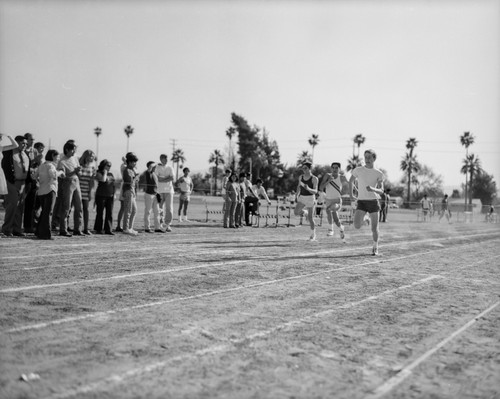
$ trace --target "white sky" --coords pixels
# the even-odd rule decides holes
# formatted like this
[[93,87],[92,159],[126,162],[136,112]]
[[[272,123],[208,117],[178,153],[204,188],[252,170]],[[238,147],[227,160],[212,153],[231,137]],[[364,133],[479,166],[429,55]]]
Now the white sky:
[[399,167],[408,137],[417,137],[416,157],[444,178],[445,188],[457,187],[466,179],[459,172],[465,153],[458,137],[468,130],[477,138],[469,150],[480,157],[484,169],[500,184],[500,2],[494,0],[454,1],[165,1],[47,1],[5,0],[0,2],[0,132],[14,135],[34,132],[35,139],[60,150],[67,139],[76,139],[80,154],[85,148],[96,150],[95,126],[101,126],[103,133],[99,140],[99,158],[109,158],[117,168],[126,150],[125,126],[131,124],[134,128],[129,148],[138,154],[141,168],[164,152],[171,155],[173,140],[183,149],[191,171],[207,171],[209,154],[216,149],[227,150],[226,130],[230,125],[230,112],[241,114],[251,125],[263,126],[278,143],[283,162],[294,164],[301,150],[310,150],[307,140],[315,132],[321,139],[315,150],[314,163],[328,164],[337,159],[344,165],[352,153],[352,137],[361,132],[367,139],[362,149],[373,148],[378,152],[378,166],[387,170],[389,180],[396,182],[402,174]]

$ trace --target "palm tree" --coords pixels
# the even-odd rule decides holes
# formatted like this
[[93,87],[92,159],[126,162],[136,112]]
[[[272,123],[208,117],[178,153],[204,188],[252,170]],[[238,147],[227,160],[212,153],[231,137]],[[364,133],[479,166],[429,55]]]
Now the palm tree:
[[349,171],[354,169],[357,167],[362,165],[362,162],[358,155],[353,155],[353,157],[349,159],[348,160],[348,164],[346,168],[348,172]]
[[215,165],[214,175],[215,187],[215,191],[217,194],[217,178],[218,166],[219,164],[223,164],[225,163],[221,153],[221,151],[216,149],[213,153],[210,154],[209,163],[210,164],[214,163]]
[[94,130],[94,134],[96,135],[96,160],[100,159],[99,158],[98,156],[99,154],[99,137],[102,133],[102,129],[100,127],[96,127]]
[[315,134],[312,134],[312,135],[308,140],[309,145],[312,147],[311,163],[313,163],[314,155],[314,151],[315,147],[319,142],[319,135]]
[[229,127],[226,131],[226,135],[229,139],[229,156],[230,154],[229,161],[231,162],[227,162],[231,165],[231,168],[234,172],[235,162],[235,161],[232,148],[232,138],[237,132],[236,128],[232,127]]
[[413,155],[413,151],[417,144],[417,140],[415,138],[411,138],[407,140],[406,147],[409,151],[401,161],[400,168],[402,171],[407,173],[407,203],[410,207],[411,190],[412,174],[413,172],[417,173],[420,168],[420,166],[416,158],[416,155]]
[[131,125],[127,125],[124,129],[124,131],[127,137],[127,146],[126,153],[130,152],[129,151],[129,138],[133,133],[134,129]]
[[297,166],[301,166],[304,162],[311,162],[312,164],[312,159],[310,153],[309,155],[308,151],[302,151],[302,153],[298,155]]
[[[466,151],[466,159],[468,159],[468,147],[473,144],[475,139],[473,135],[469,132],[464,132],[464,133],[460,138],[461,145],[465,147]],[[465,175],[466,179],[465,184],[465,191],[464,195],[465,199],[465,210],[467,210],[468,189],[468,182],[467,180],[468,176],[466,172]]]
[[355,149],[356,145],[358,150],[357,152],[357,155],[359,158],[360,146],[365,142],[366,138],[361,134],[357,134],[353,139],[353,157],[356,156]]
[[463,165],[461,169],[461,173],[466,175],[469,174],[469,178],[470,190],[465,189],[469,194],[469,205],[473,204],[472,203],[472,189],[473,179],[475,175],[482,172],[481,163],[480,159],[473,154],[471,154],[466,156],[466,157],[463,161]]
[[171,159],[174,164],[176,164],[176,181],[178,178],[179,165],[182,163],[183,165],[186,160],[185,156],[182,149],[178,148],[173,151],[173,153]]

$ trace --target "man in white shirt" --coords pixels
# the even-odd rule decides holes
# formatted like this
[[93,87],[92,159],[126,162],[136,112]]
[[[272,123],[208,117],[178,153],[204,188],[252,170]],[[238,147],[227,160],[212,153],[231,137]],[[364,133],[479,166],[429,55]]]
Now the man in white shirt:
[[174,176],[173,168],[167,164],[168,158],[166,154],[160,154],[160,162],[156,168],[156,174],[158,177],[158,192],[161,196],[160,210],[163,214],[164,222],[166,225],[165,231],[171,232],[171,224],[173,217],[173,206],[174,188],[173,184]]
[[[372,255],[378,255],[379,221],[380,202],[379,204],[380,195],[384,192],[384,188],[383,184],[384,176],[382,172],[374,167],[374,163],[376,159],[376,153],[372,150],[367,150],[364,152],[365,166],[358,167],[353,170],[349,182],[349,190],[351,201],[357,200],[357,208],[354,215],[354,227],[357,229],[361,228],[365,214],[368,213],[370,218],[373,241],[373,246]],[[358,181],[358,196],[356,199],[353,194],[353,187],[356,180]]]
[[428,217],[431,206],[431,204],[430,200],[428,200],[427,194],[424,194],[424,196],[421,201],[421,205],[423,216],[423,222],[426,222]]

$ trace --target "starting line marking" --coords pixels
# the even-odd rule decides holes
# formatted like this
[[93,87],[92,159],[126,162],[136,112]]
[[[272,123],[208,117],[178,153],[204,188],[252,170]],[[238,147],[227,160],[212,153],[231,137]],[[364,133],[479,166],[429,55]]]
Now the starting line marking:
[[436,345],[402,369],[394,376],[374,390],[373,394],[370,395],[366,398],[373,399],[377,399],[382,397],[412,374],[412,371],[428,358],[445,345],[466,330],[480,319],[500,305],[500,300],[482,312],[474,317],[474,318],[457,330],[441,341]]
[[364,299],[346,304],[305,317],[280,324],[270,329],[261,331],[242,338],[229,340],[229,343],[213,345],[195,352],[177,356],[166,360],[130,370],[119,375],[116,374],[102,380],[73,389],[51,396],[54,399],[62,399],[103,389],[108,385],[123,383],[132,378],[149,373],[162,368],[171,362],[192,358],[196,358],[209,354],[213,354],[226,351],[237,345],[253,340],[266,337],[276,332],[297,326],[328,315],[333,313],[338,310],[354,307],[380,298],[398,291],[414,287],[436,279],[445,278],[439,275],[433,275],[409,284],[385,291],[377,295],[371,296]]

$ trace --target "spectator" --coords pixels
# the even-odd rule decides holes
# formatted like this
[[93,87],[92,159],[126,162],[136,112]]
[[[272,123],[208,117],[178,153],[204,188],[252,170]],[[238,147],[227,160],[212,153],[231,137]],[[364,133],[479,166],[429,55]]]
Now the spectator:
[[[124,211],[124,207],[123,186],[123,179],[120,186],[120,191],[119,198],[120,206],[117,217],[117,226],[115,230],[115,232],[123,232],[121,225],[122,220]],[[127,166],[126,158],[122,156],[122,163],[120,167],[120,175],[123,176],[123,172],[124,172]]]
[[244,202],[244,206],[245,222],[246,226],[251,226],[252,224],[250,221],[250,214],[255,215],[258,211],[258,197],[257,193],[253,189],[251,182],[251,174],[249,173],[244,174],[243,182],[245,190]]
[[136,195],[137,189],[138,175],[135,168],[138,160],[137,156],[133,152],[128,152],[125,157],[127,165],[123,173],[123,194],[124,202],[123,225],[123,233],[135,236],[139,233],[133,228],[137,210]]
[[194,186],[191,178],[189,175],[190,171],[187,167],[183,169],[183,175],[178,181],[178,186],[180,190],[179,205],[178,214],[179,222],[183,222],[182,216],[184,216],[184,222],[190,222],[187,218],[187,211],[190,200],[190,196],[194,188]]
[[33,219],[33,215],[37,188],[34,176],[36,170],[41,163],[40,158],[35,161],[36,151],[34,148],[34,136],[30,133],[26,133],[24,136],[27,141],[27,145],[25,151],[30,160],[30,169],[26,180],[24,208],[23,215],[23,224],[25,233],[34,233]]
[[17,144],[17,148],[11,149],[3,152],[3,157],[1,163],[2,168],[5,175],[7,186],[7,195],[5,198],[5,218],[2,227],[2,232],[7,236],[17,236],[21,237],[26,235],[22,231],[22,221],[24,206],[25,194],[26,196],[25,188],[30,168],[30,160],[25,151],[27,145],[27,141],[25,137],[20,135],[15,138]]
[[[18,147],[18,143],[10,136],[0,133],[0,163],[3,158],[3,151],[7,151],[19,148]],[[0,168],[0,195],[4,195],[8,194],[7,184],[6,180],[5,175],[2,168]]]
[[153,211],[154,223],[154,232],[165,233],[160,227],[159,203],[161,198],[157,191],[158,183],[158,178],[155,172],[156,166],[154,161],[147,162],[147,170],[143,174],[144,182],[145,186],[144,193],[145,206],[144,213],[144,227],[146,233],[152,233],[153,231],[150,226],[150,219],[151,211]]
[[91,193],[93,186],[94,180],[96,175],[95,160],[95,155],[93,151],[89,150],[85,150],[79,160],[79,162],[81,167],[80,182],[83,216],[83,226],[84,224],[83,234],[88,235],[92,235],[89,229],[89,206],[91,199]]
[[235,214],[237,206],[240,201],[240,187],[236,173],[232,172],[230,176],[227,184],[226,185],[226,204],[224,216],[223,221],[223,228],[238,228],[235,224]]
[[58,190],[58,177],[64,177],[64,171],[55,169],[58,161],[59,155],[58,151],[52,149],[47,152],[45,157],[45,161],[36,171],[34,177],[38,179],[39,185],[37,192],[37,201],[39,201],[41,208],[41,213],[37,224],[35,233],[38,238],[48,240],[53,239],[51,235],[51,220]]
[[[113,212],[115,189],[115,180],[113,175],[110,171],[112,164],[107,159],[103,159],[99,164],[96,174],[96,179],[98,183],[95,194],[96,212],[96,217],[94,225],[94,231],[98,234],[103,234],[103,228],[104,230],[104,234],[111,235],[115,235],[112,231],[113,219]],[[105,212],[105,218],[104,215],[104,210]]]
[[169,232],[171,231],[171,224],[173,217],[173,205],[174,187],[173,185],[174,175],[172,167],[167,164],[168,158],[166,154],[160,154],[160,162],[157,166],[156,171],[158,178],[158,192],[160,193],[162,201],[160,204],[160,208],[163,215],[162,221],[166,224],[165,230]]

